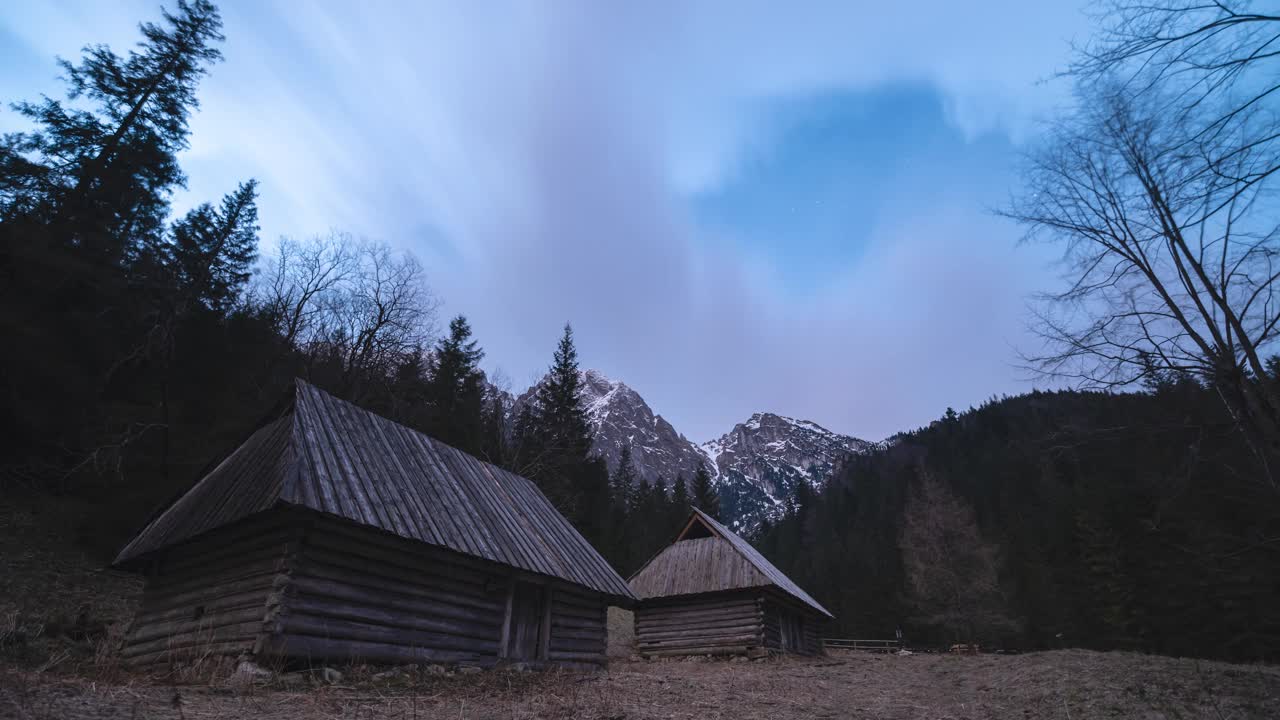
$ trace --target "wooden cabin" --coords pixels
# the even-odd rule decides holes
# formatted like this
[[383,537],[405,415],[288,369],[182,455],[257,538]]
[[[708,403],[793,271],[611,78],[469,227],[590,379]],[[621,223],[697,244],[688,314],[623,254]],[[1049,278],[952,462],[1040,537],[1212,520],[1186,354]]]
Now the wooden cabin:
[[149,523],[118,555],[114,565],[146,574],[144,595],[122,651],[125,659],[138,665],[215,654],[312,661],[431,662],[484,665],[521,661],[531,665],[589,668],[605,664],[607,606],[635,604],[628,586],[532,482],[325,393],[299,379],[288,407]]
[[657,554],[628,580],[639,603],[635,611],[636,638],[639,654],[651,656],[710,654],[746,654],[755,656],[771,652],[817,654],[822,651],[819,629],[832,615],[740,537],[702,511],[695,509],[674,542]]

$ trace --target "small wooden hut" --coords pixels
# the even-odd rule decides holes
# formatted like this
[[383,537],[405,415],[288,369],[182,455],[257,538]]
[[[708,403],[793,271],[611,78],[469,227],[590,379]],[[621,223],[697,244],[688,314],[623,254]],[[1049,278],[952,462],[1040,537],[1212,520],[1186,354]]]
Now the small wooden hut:
[[141,605],[123,648],[124,657],[135,664],[165,661],[188,655],[228,654],[323,661],[444,662],[490,665],[506,660],[567,667],[595,667],[605,663],[606,606],[635,603],[627,584],[531,482],[298,381],[290,405],[158,516],[119,553],[115,566],[144,573],[147,579]]
[[695,509],[674,542],[657,554],[629,579],[630,588],[640,601],[635,612],[636,636],[639,654],[650,656],[708,654],[763,654],[771,651],[811,654],[821,653],[820,626],[833,617],[828,611],[769,562],[747,542],[702,511]]

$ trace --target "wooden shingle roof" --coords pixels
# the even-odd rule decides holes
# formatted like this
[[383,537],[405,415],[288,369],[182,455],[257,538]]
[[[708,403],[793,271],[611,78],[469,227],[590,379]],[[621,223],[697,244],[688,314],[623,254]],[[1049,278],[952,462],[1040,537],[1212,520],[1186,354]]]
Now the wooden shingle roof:
[[625,600],[635,599],[626,583],[530,480],[502,469],[413,430],[334,397],[298,379],[291,411],[265,426],[146,527],[116,558],[116,564],[126,563],[199,534],[280,505],[306,508],[418,541],[574,583]]
[[760,554],[754,547],[704,512],[695,508],[692,515],[675,541],[652,558],[628,580],[634,595],[641,600],[691,595],[730,590],[773,586],[828,618],[833,617],[826,609]]

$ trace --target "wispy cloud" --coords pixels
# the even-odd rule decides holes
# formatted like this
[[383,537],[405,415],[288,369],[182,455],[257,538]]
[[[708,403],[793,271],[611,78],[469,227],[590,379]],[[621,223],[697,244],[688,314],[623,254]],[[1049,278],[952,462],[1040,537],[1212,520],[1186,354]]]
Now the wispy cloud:
[[[411,246],[424,257],[450,312],[468,313],[493,362],[521,383],[546,366],[560,323],[576,323],[584,361],[634,385],[677,426],[698,440],[717,434],[753,410],[767,409],[809,417],[840,430],[875,438],[934,417],[948,404],[961,406],[1023,386],[1011,366],[1024,293],[1044,278],[1041,257],[1014,250],[1015,230],[984,213],[983,202],[1002,196],[1012,178],[964,147],[1009,153],[1061,99],[1061,87],[1044,82],[1066,57],[1066,41],[1086,29],[1077,6],[999,0],[979,5],[936,1],[908,5],[835,3],[794,8],[765,2],[553,3],[224,3],[227,59],[204,85],[188,158],[191,201],[219,195],[247,175],[262,179],[264,234],[305,234],[337,227]],[[753,236],[741,223],[708,223],[699,200],[739,187],[783,182],[755,159],[772,152],[798,152],[770,121],[767,110],[832,95],[875,103],[885,87],[925,88],[934,95],[946,146],[913,157],[912,173],[896,172],[891,155],[859,169],[859,178],[884,177],[873,212],[848,222],[861,250],[848,254],[771,216],[774,239]],[[151,3],[13,3],[0,9],[0,28],[23,41],[24,66],[98,40],[127,45],[136,21],[158,14]],[[825,264],[822,280],[795,293],[793,260]]]

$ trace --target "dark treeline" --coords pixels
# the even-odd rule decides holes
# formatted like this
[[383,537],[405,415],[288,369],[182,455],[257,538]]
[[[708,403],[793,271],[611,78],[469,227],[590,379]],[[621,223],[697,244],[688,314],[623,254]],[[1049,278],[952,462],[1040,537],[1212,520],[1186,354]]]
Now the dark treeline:
[[[176,155],[188,145],[188,117],[197,107],[198,82],[220,58],[221,23],[217,8],[204,0],[193,0],[141,27],[142,41],[125,56],[103,46],[89,46],[78,64],[61,61],[68,98],[14,104],[33,127],[0,140],[0,330],[7,343],[0,360],[4,399],[0,414],[0,480],[8,491],[56,492],[86,508],[79,539],[106,558],[166,500],[183,491],[288,398],[293,377],[301,376],[337,395],[532,478],[589,539],[625,572],[669,539],[690,501],[682,478],[671,493],[611,482],[603,462],[592,456],[571,329],[566,327],[547,380],[514,423],[504,399],[479,369],[484,354],[461,315],[437,334],[436,307],[422,268],[410,255],[341,233],[301,240],[282,238],[263,259],[259,257],[257,184],[249,178],[226,194],[174,218],[170,200],[186,183]],[[701,497],[712,495],[704,473]]]
[[1199,3],[1104,0],[1094,7],[1097,33],[1077,46],[1063,76],[1072,83],[1076,103],[1054,114],[1024,155],[1023,180],[1002,214],[1024,226],[1027,241],[1049,243],[1061,251],[1062,286],[1038,298],[1033,325],[1043,342],[1023,359],[1042,376],[1082,389],[1149,392],[1037,394],[995,402],[908,435],[886,451],[857,459],[819,495],[798,497],[795,509],[760,538],[766,550],[836,612],[840,634],[886,636],[898,622],[918,641],[977,641],[1032,648],[1066,644],[1248,659],[1280,656],[1280,520],[1280,392],[1274,355],[1280,337],[1280,227],[1274,183],[1280,172],[1280,55],[1275,50],[1280,17],[1247,0]]
[[923,645],[971,641],[1014,648],[1084,646],[1242,659],[1276,658],[1280,649],[1280,553],[1280,516],[1275,490],[1262,476],[1247,443],[1214,391],[1186,381],[1160,381],[1148,394],[1038,393],[995,401],[960,415],[951,412],[928,427],[899,437],[888,449],[853,460],[820,494],[802,493],[784,518],[763,530],[758,541],[764,552],[837,615],[835,635],[849,637],[891,637],[899,624],[909,639]]

